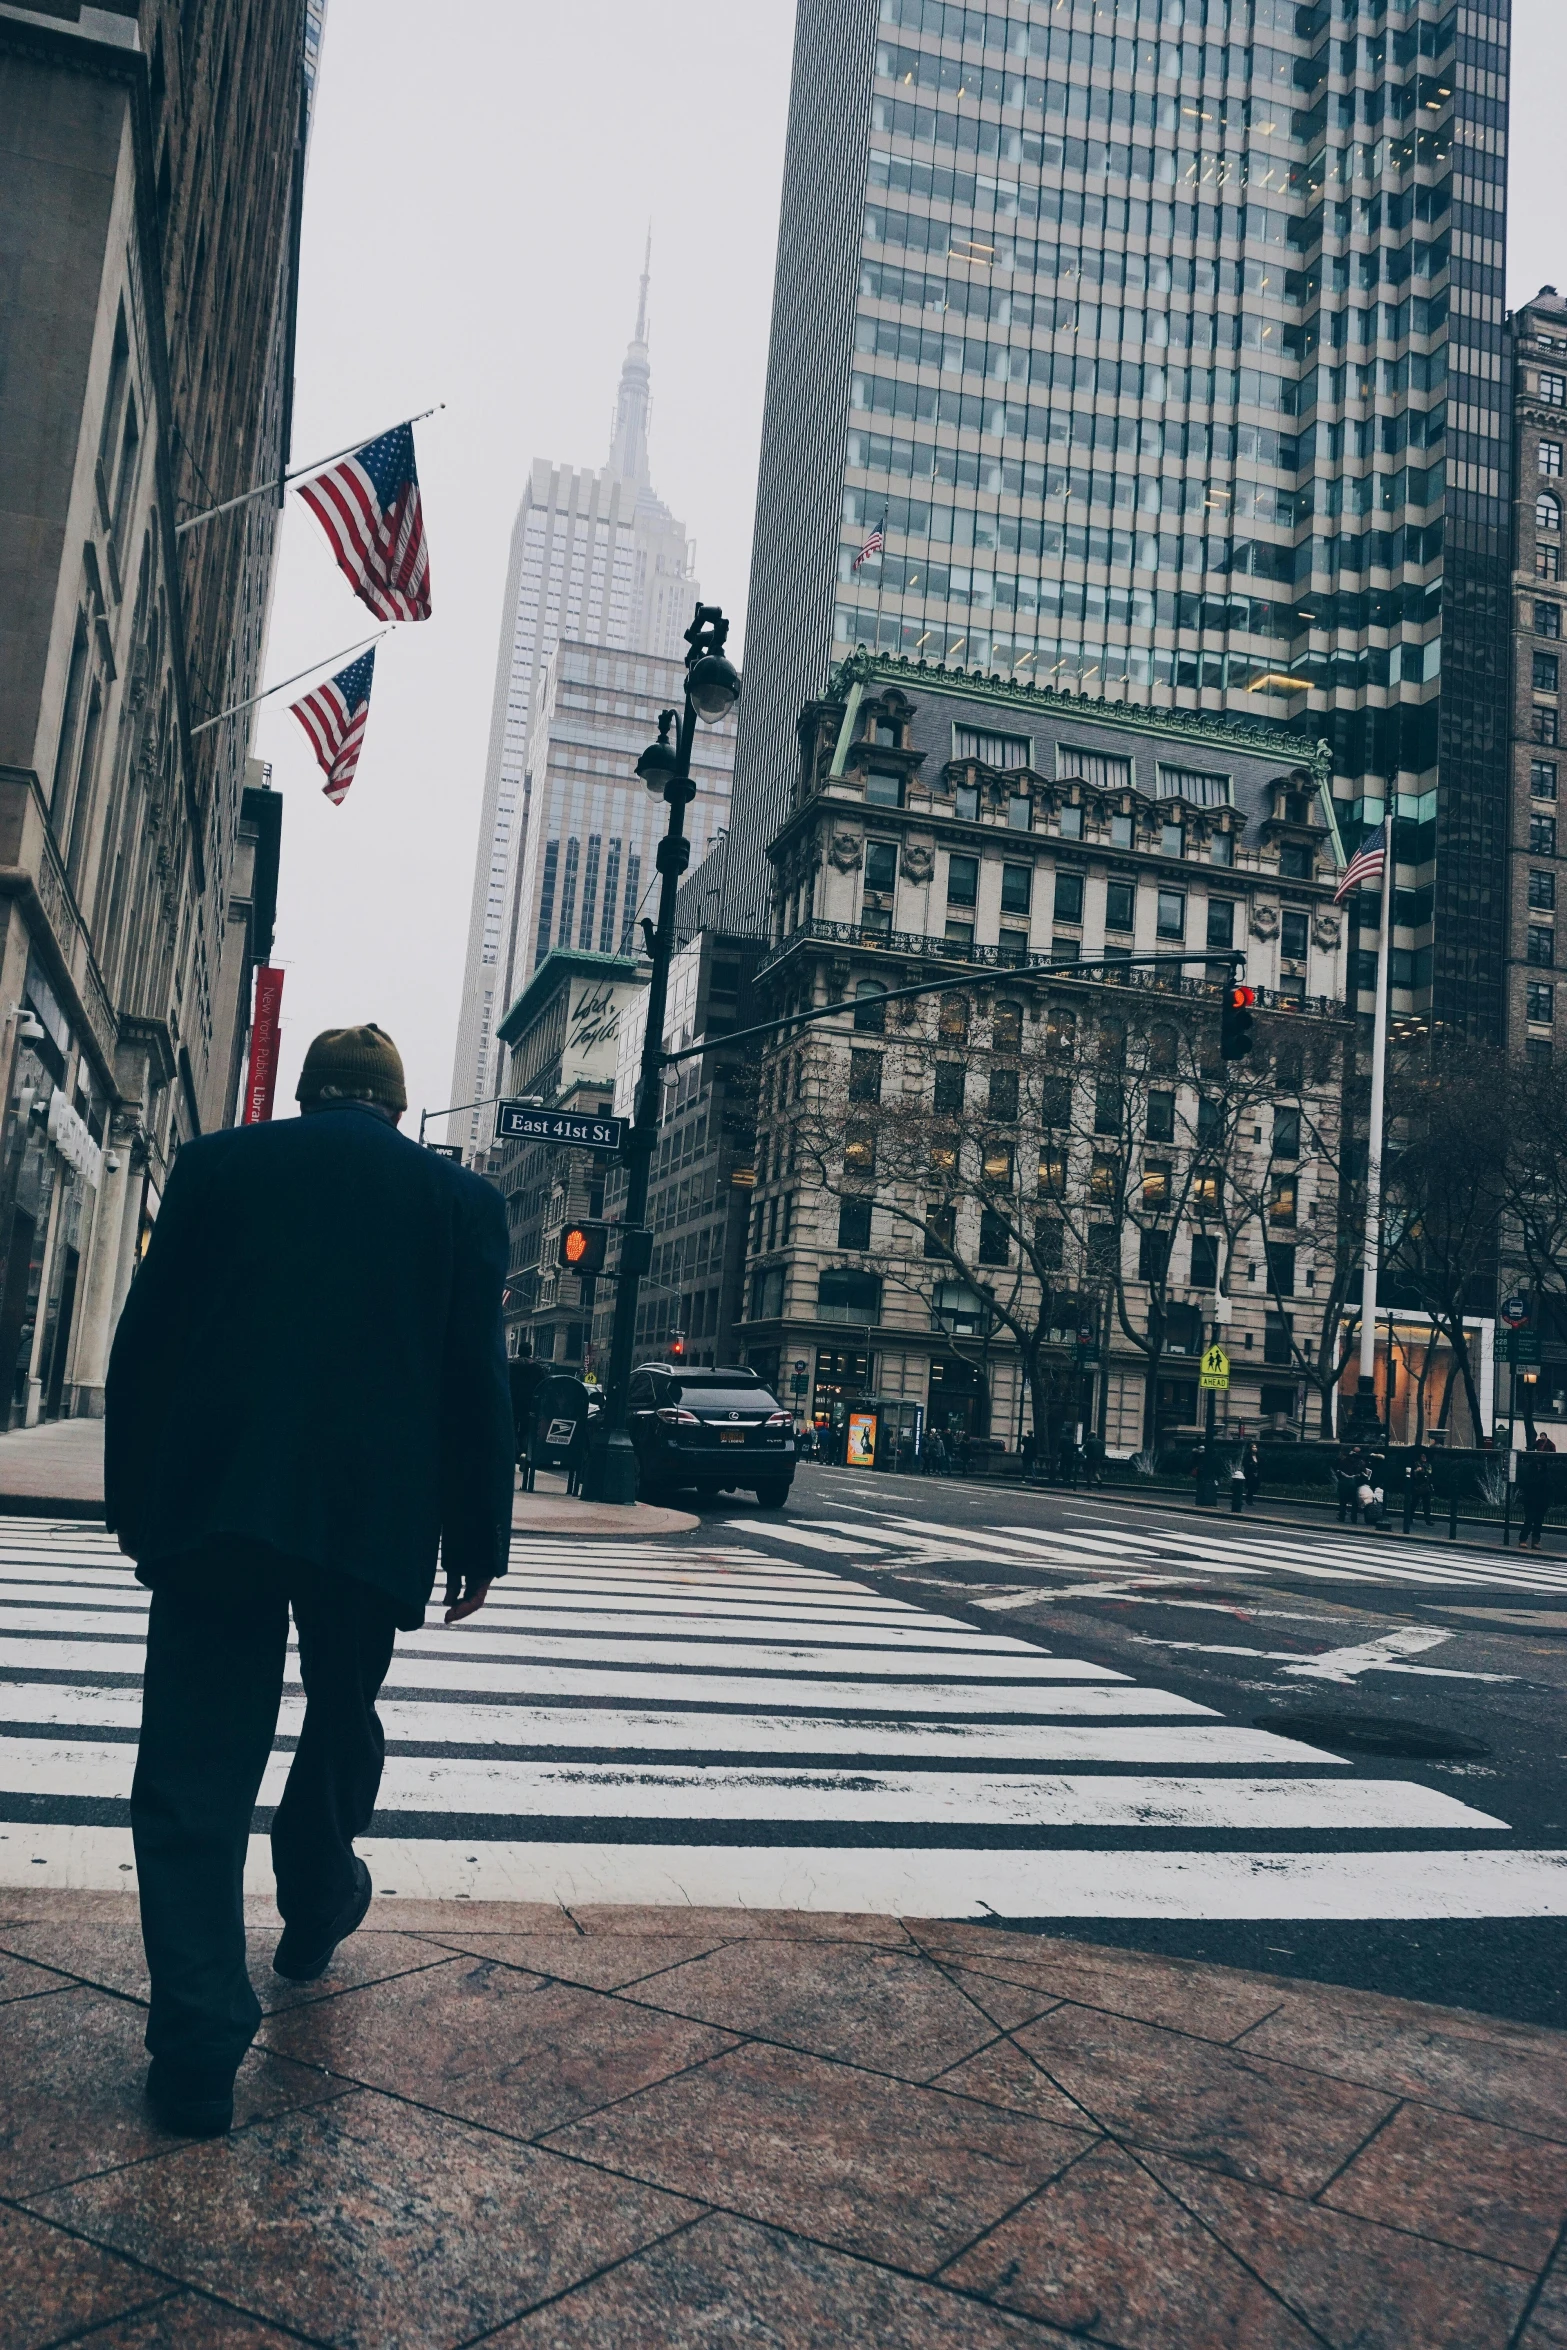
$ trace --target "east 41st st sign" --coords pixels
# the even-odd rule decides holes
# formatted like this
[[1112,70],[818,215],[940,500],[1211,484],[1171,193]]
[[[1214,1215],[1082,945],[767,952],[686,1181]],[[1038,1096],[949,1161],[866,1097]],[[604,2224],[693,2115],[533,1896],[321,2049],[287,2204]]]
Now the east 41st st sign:
[[545,1111],[515,1099],[503,1099],[497,1105],[496,1134],[498,1139],[534,1140],[611,1154],[620,1152],[628,1122],[620,1117]]

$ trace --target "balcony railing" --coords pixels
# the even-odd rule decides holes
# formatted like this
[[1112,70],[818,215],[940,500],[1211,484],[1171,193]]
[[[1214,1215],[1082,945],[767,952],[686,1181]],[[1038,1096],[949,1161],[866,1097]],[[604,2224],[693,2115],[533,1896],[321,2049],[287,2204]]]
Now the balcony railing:
[[[757,979],[806,944],[829,945],[884,953],[893,958],[937,962],[962,967],[1026,974],[1039,968],[1038,960],[998,944],[978,945],[931,935],[873,929],[857,924],[813,919],[797,927],[758,967]],[[1189,977],[1168,967],[1147,969],[1111,967],[1084,970],[1080,977],[1068,966],[1040,973],[1055,982],[1131,989],[1196,1000],[1216,1000],[1226,980]],[[1306,1013],[1318,1017],[1343,1017],[1346,1009],[1336,997],[1306,994],[1304,990],[1256,988],[1258,1009]],[[1208,956],[1198,948],[1189,959],[1201,964]],[[1159,951],[1171,951],[1169,941]]]

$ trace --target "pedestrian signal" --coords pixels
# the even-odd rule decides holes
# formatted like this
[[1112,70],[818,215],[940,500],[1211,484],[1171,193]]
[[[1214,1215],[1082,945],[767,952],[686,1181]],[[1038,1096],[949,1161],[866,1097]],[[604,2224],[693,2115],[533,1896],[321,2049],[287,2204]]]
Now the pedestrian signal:
[[603,1223],[579,1222],[566,1225],[561,1234],[559,1245],[559,1260],[563,1269],[583,1277],[596,1275],[603,1270],[609,1228]]
[[1226,1061],[1244,1059],[1251,1052],[1254,1040],[1254,1023],[1255,989],[1245,984],[1231,984],[1226,989],[1221,1015],[1220,1042],[1220,1057]]

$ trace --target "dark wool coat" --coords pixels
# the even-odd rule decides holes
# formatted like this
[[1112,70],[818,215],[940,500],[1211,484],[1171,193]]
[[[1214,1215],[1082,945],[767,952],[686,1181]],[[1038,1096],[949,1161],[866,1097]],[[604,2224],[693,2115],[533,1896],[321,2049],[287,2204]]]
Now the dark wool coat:
[[205,1548],[214,1536],[241,1535],[295,1558],[346,1573],[386,1592],[405,1628],[422,1622],[440,1551],[446,1571],[482,1579],[505,1574],[511,1522],[514,1442],[501,1313],[509,1241],[501,1197],[489,1184],[405,1138],[374,1112],[347,1103],[292,1119],[216,1133],[181,1149],[116,1335],[106,1387],[106,1521],[141,1567]]

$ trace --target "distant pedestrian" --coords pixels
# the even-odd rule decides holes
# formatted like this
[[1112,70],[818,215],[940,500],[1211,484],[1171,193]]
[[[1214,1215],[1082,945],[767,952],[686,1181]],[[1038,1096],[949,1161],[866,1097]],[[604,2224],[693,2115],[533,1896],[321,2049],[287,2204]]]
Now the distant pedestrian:
[[374,1889],[352,1842],[371,1821],[385,1749],[375,1704],[398,1630],[422,1625],[440,1553],[448,1624],[474,1612],[508,1564],[515,1441],[500,1309],[509,1250],[504,1204],[493,1186],[395,1133],[406,1102],[401,1061],[389,1036],[370,1026],[324,1032],[310,1046],[298,1086],[302,1116],[213,1134],[181,1148],[115,1338],[106,1391],[105,1519],[152,1593],[131,1814],[150,1984],[148,2096],[159,2119],[181,2134],[217,2135],[231,2127],[233,2079],[262,2015],[247,1973],[241,1888],[252,1813],[276,1732],[292,1611],[307,1699],[303,1725],[271,1831],[283,1931],[272,1965],[288,1981],[315,1981],[366,1914]]
[[1106,1447],[1104,1437],[1095,1429],[1091,1428],[1085,1437],[1083,1449],[1085,1462],[1087,1484],[1091,1487],[1101,1487],[1104,1482]]
[[1430,1526],[1432,1522],[1432,1502],[1434,1494],[1434,1470],[1430,1457],[1423,1447],[1414,1454],[1407,1467],[1406,1522],[1412,1524],[1416,1511],[1422,1515],[1425,1525]]
[[1359,1512],[1359,1490],[1362,1483],[1364,1464],[1358,1448],[1351,1448],[1340,1456],[1336,1472],[1337,1478],[1338,1518],[1340,1523],[1357,1521]]
[[1519,1548],[1540,1549],[1545,1517],[1552,1497],[1553,1465],[1556,1447],[1543,1431],[1534,1435],[1528,1450],[1520,1454],[1518,1461],[1518,1482],[1524,1514]]
[[1248,1506],[1254,1505],[1259,1495],[1262,1475],[1260,1447],[1256,1439],[1250,1439],[1245,1446],[1241,1458],[1241,1469],[1245,1492],[1245,1501]]
[[1080,1462],[1080,1454],[1074,1430],[1069,1426],[1062,1428],[1058,1446],[1058,1465],[1059,1479],[1063,1486],[1074,1489],[1077,1485]]
[[932,1425],[926,1438],[925,1451],[930,1474],[940,1476],[946,1473],[948,1465],[946,1445],[940,1428]]

